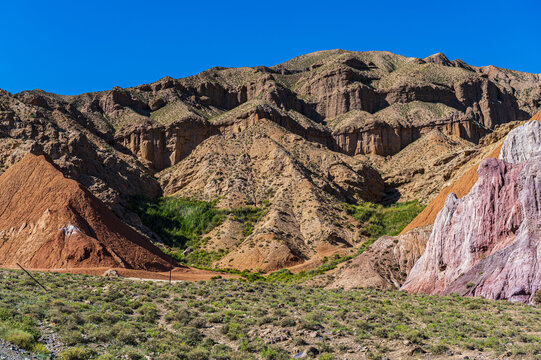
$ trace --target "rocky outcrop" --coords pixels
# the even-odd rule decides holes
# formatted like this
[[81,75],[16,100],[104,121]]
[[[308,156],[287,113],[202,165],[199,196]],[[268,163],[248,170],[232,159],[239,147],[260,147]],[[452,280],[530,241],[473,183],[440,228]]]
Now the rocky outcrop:
[[[514,122],[498,126],[494,132],[483,138],[481,142],[465,163],[459,166],[454,170],[454,174],[448,178],[450,180],[446,186],[431,200],[423,211],[409,224],[405,228],[402,233],[409,231],[414,228],[428,225],[434,222],[439,211],[443,208],[446,198],[450,193],[454,193],[459,198],[465,196],[472,188],[478,179],[477,174],[477,170],[480,162],[487,157],[497,158],[501,158],[500,153],[505,141],[509,143],[515,143],[517,146],[507,146],[505,153],[514,152],[519,155],[524,153],[521,151],[517,152],[512,149],[517,148],[524,148],[518,139],[513,139],[513,135],[508,142],[506,137],[516,128],[526,122]],[[538,136],[532,133],[525,141],[530,149],[536,146],[533,142]],[[530,119],[530,122],[536,122],[541,121],[541,111]],[[509,162],[515,163],[511,156],[505,154],[505,160]],[[528,123],[528,127],[537,128],[537,125]],[[526,154],[530,151],[526,149]],[[392,160],[390,166],[393,166]]]
[[397,121],[392,121],[387,111],[371,112],[364,108],[352,106],[339,115],[345,114],[352,109],[366,111],[370,113],[349,121],[347,125],[336,128],[333,133],[339,148],[346,153],[352,155],[364,154],[393,155],[426,133],[436,129],[447,135],[455,136],[476,143],[498,125],[519,120],[525,120],[528,116],[519,110],[516,100],[512,96],[485,79],[475,80],[471,80],[455,83],[452,89],[447,88],[443,89],[434,86],[414,87],[408,85],[401,88],[388,90],[386,97],[388,105],[418,102],[425,103],[437,103],[442,104],[450,108],[451,112],[444,116],[438,116],[437,112],[421,114],[417,111],[407,114]]
[[150,169],[154,172],[160,171],[177,163],[185,157],[203,141],[209,137],[218,133],[217,129],[206,120],[201,118],[193,117],[189,117],[174,122],[168,126],[164,126],[148,120],[143,120],[138,123],[128,125],[117,133],[115,137],[117,147],[126,149],[136,156]]
[[235,114],[225,114],[216,118],[211,122],[205,119],[196,117],[189,117],[173,122],[166,126],[144,120],[123,129],[116,134],[115,139],[120,148],[126,148],[144,162],[151,169],[157,172],[176,164],[186,157],[204,140],[215,135],[222,135],[239,133],[263,119],[271,121],[281,126],[290,132],[301,136],[306,140],[320,143],[331,149],[335,148],[334,142],[328,130],[321,125],[313,122],[298,113],[293,112],[287,113],[267,103],[258,101],[235,111]]
[[[345,126],[333,126],[331,135],[327,129],[308,139],[314,140],[350,155],[368,154],[393,155],[426,133],[436,129],[447,135],[457,136],[475,143],[500,124],[528,118],[534,102],[519,103],[515,94],[535,91],[539,80],[536,75],[473,67],[456,60],[450,61],[441,53],[422,59],[408,58],[384,52],[365,52],[330,51],[310,54],[273,67],[239,68],[214,68],[192,77],[177,80],[167,77],[154,83],[127,89],[116,88],[109,91],[69,97],[63,97],[38,91],[18,93],[17,98],[23,102],[43,110],[63,112],[108,142],[115,141],[118,148],[123,148],[135,155],[155,172],[177,163],[205,138],[228,131],[222,127],[218,129],[206,122],[221,116],[253,101],[260,101],[278,109],[278,113],[264,113],[265,117],[281,124],[297,126],[288,113],[294,112],[316,124],[336,122],[337,118],[357,110],[368,116],[354,116]],[[399,111],[392,117],[388,110],[417,102],[447,106],[443,115],[440,111]],[[237,114],[239,122],[251,116]],[[185,135],[188,131],[194,134],[193,138]],[[299,68],[299,63],[308,64]]]
[[162,271],[168,270],[177,264],[142,236],[119,220],[106,206],[83,187],[73,180],[66,179],[62,174],[42,156],[29,154],[0,176],[0,264],[4,266],[13,266],[18,263],[25,267],[37,269],[54,269],[116,267],[141,270]]
[[[3,153],[7,159],[13,157],[19,160],[25,153],[44,154],[50,159],[69,177],[76,180],[85,186],[103,201],[112,206],[122,201],[123,197],[144,194],[150,197],[155,197],[161,195],[161,190],[156,180],[149,176],[144,166],[130,155],[117,151],[102,138],[98,136],[89,129],[83,126],[69,115],[56,109],[50,110],[29,106],[6,93],[0,93],[0,101],[7,110],[0,115],[0,139],[5,141],[9,139],[12,144],[19,143],[23,146],[12,146]],[[9,160],[3,164],[10,165],[15,161]],[[63,106],[63,102],[53,104]]]
[[403,235],[397,236],[383,236],[371,245],[367,250],[344,265],[335,272],[326,287],[331,288],[342,288],[346,289],[371,287],[381,289],[397,289],[401,287],[411,269],[424,252],[429,237],[433,226],[427,226],[427,227],[415,229]]
[[[396,124],[392,125],[383,121],[374,120],[363,126],[351,126],[338,129],[333,132],[333,136],[337,142],[337,147],[345,153],[353,156],[363,154],[381,155],[386,156],[395,154],[424,135],[434,130],[442,132],[443,134],[453,136],[475,142],[479,141],[482,136],[487,134],[487,131],[474,122],[466,120],[461,120],[461,115],[458,113],[453,113],[449,118],[436,120],[428,124]],[[366,122],[360,120],[359,125]]]
[[527,161],[530,157],[539,152],[541,152],[541,122],[537,121],[531,121],[517,128],[516,128],[509,132],[500,152],[499,158],[506,162],[515,164]]
[[538,254],[541,249],[541,234],[539,230],[541,173],[541,156],[536,152],[538,148],[536,143],[539,127],[533,121],[513,130],[506,139],[500,156],[512,162],[490,158],[481,163],[477,171],[479,178],[472,190],[460,200],[452,193],[447,199],[443,208],[438,214],[425,252],[415,265],[402,289],[409,291],[442,294],[457,293],[494,299],[504,299],[531,303],[533,295],[541,286],[541,277],[538,271],[539,263]]

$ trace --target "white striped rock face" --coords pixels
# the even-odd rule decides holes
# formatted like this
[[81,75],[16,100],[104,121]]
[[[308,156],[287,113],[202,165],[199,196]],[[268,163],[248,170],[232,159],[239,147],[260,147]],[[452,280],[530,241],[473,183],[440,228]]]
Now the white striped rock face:
[[499,158],[504,161],[510,163],[521,163],[526,161],[535,154],[541,152],[541,123],[537,121],[531,121],[510,131],[502,147]]
[[536,291],[541,289],[541,273],[539,269],[541,257],[541,155],[535,155],[541,143],[539,122],[531,122],[516,129],[512,137],[505,141],[506,152],[502,156],[504,160],[488,158],[481,163],[478,171],[479,179],[468,195],[458,200],[454,194],[449,195],[444,207],[438,215],[425,252],[412,269],[402,289],[413,292],[423,292],[437,294],[457,293],[463,295],[524,302],[530,303]]

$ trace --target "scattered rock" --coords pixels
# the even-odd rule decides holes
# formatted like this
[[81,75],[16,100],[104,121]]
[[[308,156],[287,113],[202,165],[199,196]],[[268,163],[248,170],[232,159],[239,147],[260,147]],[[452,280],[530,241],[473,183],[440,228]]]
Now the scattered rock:
[[117,271],[113,269],[111,269],[107,270],[104,274],[104,276],[111,277],[120,277],[120,275]]
[[310,357],[315,356],[319,354],[319,351],[314,347],[307,347],[306,349],[301,352],[297,354],[292,358],[297,359],[306,359]]

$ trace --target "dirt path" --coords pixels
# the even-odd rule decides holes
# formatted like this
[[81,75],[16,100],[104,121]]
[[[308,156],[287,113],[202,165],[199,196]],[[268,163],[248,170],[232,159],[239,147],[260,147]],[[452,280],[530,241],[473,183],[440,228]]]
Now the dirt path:
[[[239,276],[231,274],[198,269],[189,267],[180,267],[172,269],[171,274],[169,272],[153,272],[149,271],[120,268],[79,268],[57,269],[26,269],[30,271],[49,272],[81,274],[100,276],[104,275],[106,271],[115,270],[120,276],[125,278],[163,280],[168,281],[171,275],[171,280],[176,281],[191,281],[210,280],[212,277],[219,276],[226,279],[239,278]],[[3,267],[5,268],[18,269],[14,267]]]

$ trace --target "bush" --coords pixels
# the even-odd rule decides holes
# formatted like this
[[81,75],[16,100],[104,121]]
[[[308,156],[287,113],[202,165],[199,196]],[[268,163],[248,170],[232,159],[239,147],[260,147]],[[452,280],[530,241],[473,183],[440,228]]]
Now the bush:
[[283,349],[275,347],[266,347],[261,353],[262,358],[266,360],[286,360],[290,359],[289,353]]
[[188,360],[208,360],[209,358],[209,353],[206,349],[200,348],[195,348],[188,353]]
[[414,344],[421,345],[426,338],[427,338],[426,334],[422,331],[418,330],[413,330],[406,334],[406,339],[413,343]]
[[181,334],[182,338],[187,345],[191,346],[195,346],[199,344],[203,339],[203,335],[197,328],[193,327],[185,327],[181,329]]
[[34,347],[35,339],[33,335],[25,331],[17,329],[13,329],[8,332],[7,337],[7,341],[21,348],[26,350],[30,350]]
[[280,325],[283,327],[291,327],[296,325],[296,321],[294,318],[290,317],[286,317],[281,320]]
[[323,354],[317,358],[319,359],[317,360],[334,360],[334,356],[331,354]]
[[49,354],[49,351],[45,345],[40,343],[35,343],[32,349],[32,352],[38,354]]
[[92,350],[80,347],[72,347],[74,348],[70,348],[63,351],[59,354],[59,359],[64,360],[87,360],[91,358],[95,353]]
[[430,352],[431,352],[436,355],[444,355],[449,349],[449,347],[443,343],[439,343],[431,347],[430,348]]
[[532,300],[534,304],[539,305],[541,305],[541,290],[539,290],[535,292]]

